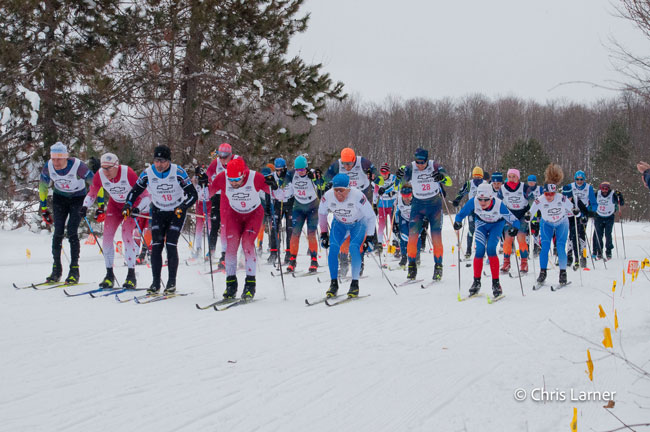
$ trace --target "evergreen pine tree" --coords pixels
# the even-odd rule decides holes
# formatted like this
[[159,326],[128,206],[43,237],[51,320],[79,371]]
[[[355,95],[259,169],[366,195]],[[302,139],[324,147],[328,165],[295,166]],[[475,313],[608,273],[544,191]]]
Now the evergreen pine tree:
[[501,169],[504,174],[504,182],[505,180],[505,174],[509,168],[515,168],[519,170],[521,174],[521,181],[526,181],[527,176],[532,174],[536,175],[539,184],[543,184],[544,179],[543,174],[545,169],[550,162],[549,158],[542,146],[537,140],[531,138],[527,140],[520,139],[516,142],[511,149],[503,153],[500,165]]

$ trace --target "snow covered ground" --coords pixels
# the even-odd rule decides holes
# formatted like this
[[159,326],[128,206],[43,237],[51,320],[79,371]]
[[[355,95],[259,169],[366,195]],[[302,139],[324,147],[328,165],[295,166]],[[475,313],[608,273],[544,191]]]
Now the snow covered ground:
[[[13,289],[11,283],[40,282],[50,271],[50,236],[26,231],[0,231],[0,271],[3,288],[0,292],[0,431],[524,431],[569,431],[574,407],[578,409],[578,431],[604,431],[622,426],[603,406],[606,401],[572,402],[570,391],[616,392],[614,414],[629,424],[648,422],[650,383],[622,361],[604,353],[615,352],[649,371],[650,334],[650,281],[642,274],[634,283],[628,274],[623,286],[622,240],[618,239],[620,258],[583,273],[583,285],[577,272],[568,271],[572,285],[555,293],[546,288],[532,292],[533,274],[523,277],[525,297],[521,295],[518,279],[502,278],[506,299],[488,306],[485,297],[458,303],[458,273],[451,247],[456,238],[447,226],[443,235],[446,250],[443,282],[425,291],[415,284],[392,292],[372,259],[366,259],[366,279],[361,279],[361,291],[372,296],[330,309],[323,304],[307,308],[303,300],[320,298],[328,287],[313,278],[285,278],[288,300],[284,301],[280,280],[270,276],[270,266],[262,265],[258,277],[258,302],[221,312],[197,310],[194,305],[212,302],[210,275],[199,275],[204,266],[180,266],[178,290],[194,294],[151,304],[118,303],[112,298],[66,297],[60,289],[42,291]],[[642,260],[650,248],[650,224],[625,224],[627,258]],[[104,275],[104,263],[95,245],[82,245],[81,281],[96,282]],[[605,350],[600,344],[605,326],[613,328],[614,349]],[[151,270],[138,266],[139,286],[149,286]],[[557,400],[564,393],[566,401],[536,402],[541,387]],[[432,257],[424,257],[419,277],[431,278]],[[471,269],[461,266],[463,296],[471,283]],[[586,360],[588,347],[594,361],[594,381],[588,381]],[[223,291],[224,275],[215,275],[217,296]],[[387,272],[394,282],[404,281],[404,271]],[[515,401],[515,390],[525,389],[526,401]],[[305,270],[309,260],[304,254],[299,257],[299,268]],[[621,328],[614,332],[613,302]],[[115,270],[120,282],[126,275],[123,265]],[[602,305],[608,317],[599,319],[597,306]],[[564,332],[560,328],[594,341],[596,345]],[[550,281],[557,281],[558,269],[549,270]],[[489,278],[483,277],[483,292],[489,292]],[[613,300],[611,287],[614,279],[619,282]],[[189,249],[181,247],[181,257],[189,257]]]

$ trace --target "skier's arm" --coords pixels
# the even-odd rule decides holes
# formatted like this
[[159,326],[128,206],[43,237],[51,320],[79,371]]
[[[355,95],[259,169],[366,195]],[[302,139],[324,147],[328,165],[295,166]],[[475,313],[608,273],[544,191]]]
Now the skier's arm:
[[318,210],[320,233],[326,233],[329,231],[328,222],[328,210],[326,194],[324,194],[320,202]]
[[135,184],[127,196],[126,200],[126,204],[130,206],[134,203],[137,198],[142,194],[147,187],[148,181],[147,171],[145,170],[139,177]]
[[96,199],[99,191],[103,189],[102,186],[100,176],[94,176],[94,177],[89,190],[83,202],[83,207],[88,208],[92,206]]
[[454,200],[455,201],[459,203],[463,197],[469,193],[470,184],[471,180],[467,181],[459,191],[456,196]]
[[470,199],[460,210],[456,215],[455,218],[455,222],[462,223],[462,220],[473,212],[475,207],[474,208],[475,201],[474,199]]
[[259,172],[255,172],[254,182],[254,186],[257,191],[259,192],[260,190],[268,194],[270,193],[270,189],[269,185],[265,182],[265,180],[264,176],[260,173]]
[[500,209],[499,208],[500,213],[508,224],[518,229],[520,228],[520,223],[518,219],[512,214],[505,204],[505,203],[501,202]]
[[177,180],[184,192],[186,197],[179,207],[183,208],[185,210],[191,207],[198,199],[198,194],[194,185],[191,181],[188,175],[184,169],[179,166],[177,169]]
[[435,171],[443,175],[444,179],[438,182],[442,185],[447,186],[452,186],[453,184],[452,180],[451,179],[447,174],[445,168],[438,164],[439,163],[434,163],[434,165]]
[[374,235],[375,231],[376,216],[372,207],[368,201],[364,196],[359,202],[360,207],[361,205],[361,210],[363,217],[364,223],[366,227],[366,236]]
[[39,189],[38,187],[39,192],[40,208],[43,209],[47,208],[47,198],[49,190],[49,186],[51,179],[49,175],[49,170],[47,162],[43,168],[40,175],[39,184]]
[[596,212],[597,208],[597,205],[596,196],[593,188],[592,185],[589,185],[589,193],[588,197],[589,203],[588,208],[590,212]]
[[331,181],[335,175],[339,173],[339,164],[338,162],[334,162],[323,175],[323,179],[325,185]]

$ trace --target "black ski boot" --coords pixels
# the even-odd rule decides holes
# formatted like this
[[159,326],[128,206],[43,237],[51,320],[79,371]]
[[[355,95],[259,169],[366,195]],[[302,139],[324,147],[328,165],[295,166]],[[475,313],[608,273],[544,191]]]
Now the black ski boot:
[[579,261],[575,261],[577,262],[574,262],[572,268],[574,271],[578,271],[580,267],[580,265]]
[[567,254],[567,267],[571,267],[573,263],[573,257],[572,252],[571,252]]
[[176,292],[176,283],[175,279],[169,279],[167,284],[165,288],[163,293],[164,295],[168,295],[175,294]]
[[502,290],[499,279],[494,279],[492,280],[492,284],[493,294],[494,298],[498,297],[502,295]]
[[442,264],[435,264],[433,278],[433,280],[437,281],[441,280],[443,271],[443,267]]
[[68,275],[65,281],[66,284],[77,284],[79,281],[80,274],[79,273],[79,266],[77,265],[71,265],[69,271]]
[[338,288],[339,290],[338,280],[336,279],[332,279],[328,290],[326,293],[326,297],[330,298],[335,297],[337,296]]
[[60,281],[62,273],[61,264],[59,263],[54,263],[52,267],[52,271],[50,275],[46,278],[46,282],[51,283],[55,283]]
[[115,281],[115,277],[112,268],[107,268],[106,271],[107,271],[105,276],[103,280],[99,285],[99,288],[106,289],[110,289],[114,287]]
[[254,297],[256,289],[256,280],[255,276],[246,276],[245,281],[244,289],[242,295],[242,299],[251,299]]
[[135,270],[134,268],[128,268],[126,279],[122,287],[124,288],[131,289],[135,289],[137,285]]
[[559,280],[560,285],[566,285],[567,283],[567,276],[566,269],[560,269]]
[[236,276],[228,276],[226,279],[226,289],[223,294],[224,299],[230,299],[235,298],[237,292],[238,284]]
[[285,256],[283,262],[285,265],[289,264],[291,258],[291,254],[289,249],[288,248],[285,252]]
[[222,252],[221,256],[218,263],[217,270],[225,270],[225,252]]
[[349,269],[350,264],[349,260],[349,256],[350,255],[341,253],[339,256],[339,277],[345,277]]
[[407,265],[407,257],[406,255],[402,255],[400,260],[399,262],[399,266],[403,268]]
[[417,266],[415,262],[409,262],[408,267],[407,279],[411,280],[415,280],[417,273]]
[[310,267],[309,267],[308,271],[311,273],[316,273],[319,266],[318,263],[317,259],[314,255],[311,259]]
[[160,281],[158,280],[154,280],[151,285],[147,290],[147,295],[156,295],[159,293],[160,287]]
[[286,269],[288,273],[289,272],[295,272],[296,264],[296,256],[294,255],[290,255],[289,263]]
[[480,277],[478,278],[474,278],[474,281],[472,285],[469,290],[470,297],[478,293],[481,287],[481,279]]
[[545,282],[547,275],[547,271],[546,269],[542,269],[541,268],[540,273],[537,279],[537,282],[540,283],[540,284]]
[[358,297],[359,293],[359,281],[357,280],[352,280],[347,294],[348,298],[357,297]]

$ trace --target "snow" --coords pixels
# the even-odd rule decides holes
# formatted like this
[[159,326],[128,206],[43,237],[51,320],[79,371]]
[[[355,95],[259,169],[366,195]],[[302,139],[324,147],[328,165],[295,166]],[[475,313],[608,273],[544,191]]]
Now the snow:
[[295,77],[291,76],[287,78],[287,81],[290,86],[294,88],[298,87],[297,86],[295,79]]
[[281,128],[276,132],[280,134],[285,134],[287,131],[287,129],[283,127]]
[[262,84],[259,80],[257,80],[257,79],[253,81],[253,85],[254,85],[258,88],[259,92],[259,97],[262,98],[264,94],[264,88]]
[[40,106],[40,97],[37,93],[26,88],[18,84],[18,92],[24,94],[25,98],[29,101],[31,105],[30,116],[30,122],[34,127],[37,123],[38,119],[38,113]]
[[[425,291],[412,284],[393,293],[370,256],[364,264],[368,278],[360,280],[361,292],[372,296],[330,309],[323,305],[305,307],[304,300],[321,298],[328,286],[313,278],[285,278],[288,301],[284,301],[280,279],[271,277],[269,265],[259,263],[257,303],[221,312],[196,310],[194,305],[212,302],[210,279],[203,265],[179,267],[179,291],[194,294],[148,305],[118,304],[113,298],[65,297],[60,290],[14,290],[10,284],[39,281],[50,272],[50,236],[46,233],[34,234],[26,230],[0,231],[0,251],[4,289],[0,291],[0,344],[2,351],[0,410],[3,430],[56,431],[195,431],[199,430],[258,431],[568,431],[575,406],[578,410],[578,430],[607,430],[621,426],[603,407],[604,402],[555,401],[546,403],[514,400],[514,390],[583,391],[616,391],[614,414],[628,423],[647,422],[647,402],[650,386],[622,361],[603,352],[615,352],[648,369],[650,283],[644,274],[622,286],[622,271],[628,265],[622,258],[596,264],[596,270],[584,271],[582,286],[578,273],[568,270],[572,285],[555,293],[546,288],[532,292],[533,274],[523,277],[524,298],[517,279],[501,278],[506,298],[490,306],[481,298],[458,303],[458,274],[451,248],[456,238],[448,226],[442,231],[445,249],[443,282]],[[650,224],[625,223],[627,258],[642,260],[650,240]],[[105,271],[97,246],[82,244],[81,280],[97,283]],[[600,344],[605,326],[612,327],[614,348],[606,350],[564,332],[558,326]],[[427,252],[418,276],[427,279],[432,275],[432,256]],[[147,287],[152,279],[149,268],[137,266],[139,286]],[[471,271],[461,264],[463,296],[471,283]],[[587,348],[594,359],[594,382],[586,377]],[[116,253],[116,277],[123,282],[127,270]],[[405,280],[404,271],[387,271],[394,283]],[[217,296],[224,288],[224,275],[216,274],[215,281]],[[305,270],[309,259],[303,252],[298,257],[298,270]],[[187,243],[179,246],[182,260],[190,255]],[[613,329],[613,301],[621,329]],[[549,269],[549,281],[557,281],[558,269]],[[489,278],[483,277],[483,292],[489,292]],[[612,301],[611,287],[614,280],[619,282]],[[598,318],[599,304],[608,318]],[[78,293],[88,286],[69,288]]]

